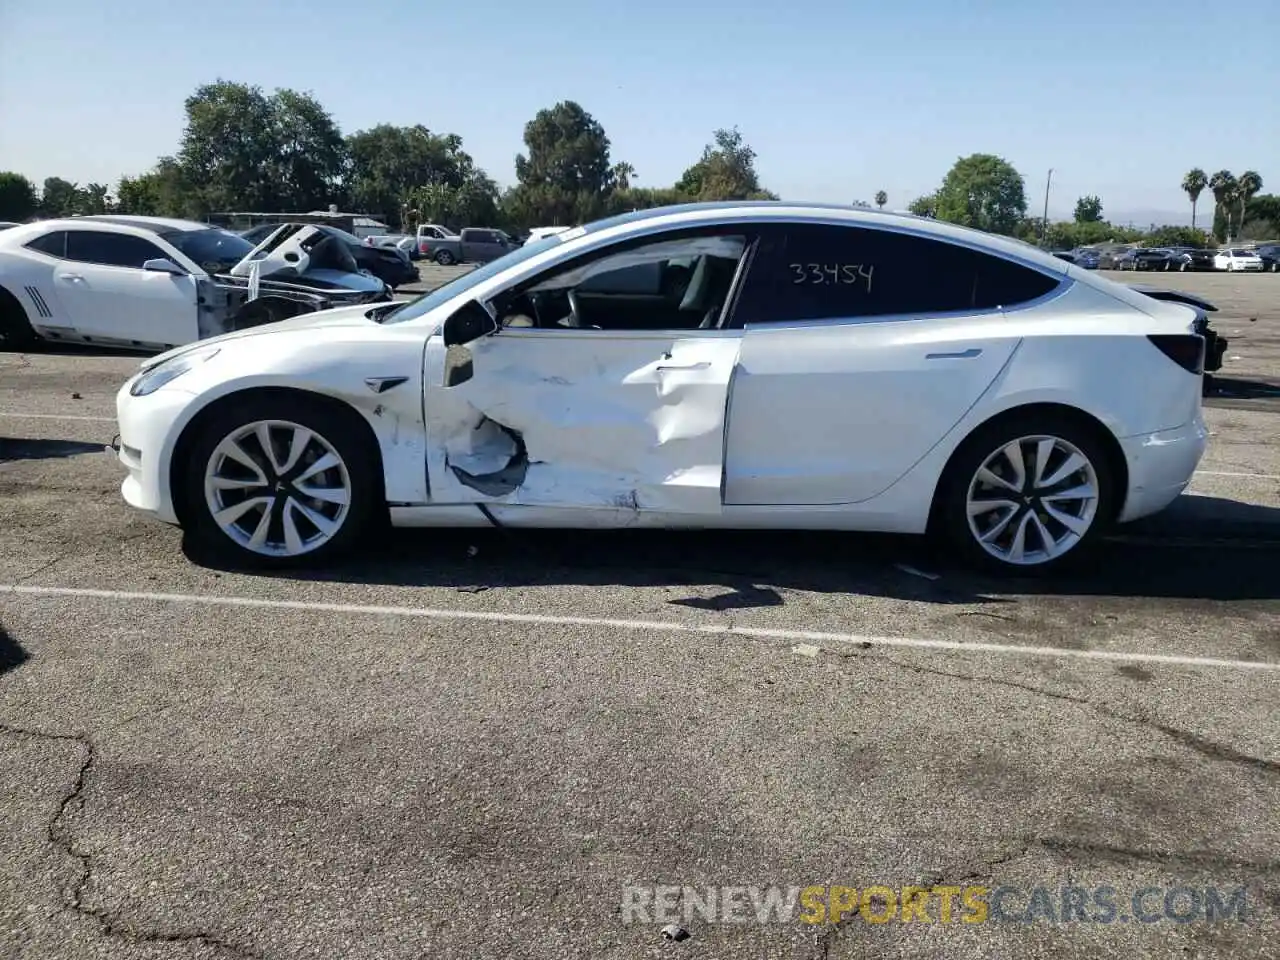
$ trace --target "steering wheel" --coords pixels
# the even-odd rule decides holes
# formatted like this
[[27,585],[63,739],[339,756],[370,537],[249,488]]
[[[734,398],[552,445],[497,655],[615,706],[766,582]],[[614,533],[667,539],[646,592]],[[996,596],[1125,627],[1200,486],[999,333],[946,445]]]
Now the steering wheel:
[[570,308],[570,312],[567,318],[567,326],[571,328],[582,328],[581,315],[576,290],[570,288],[566,293],[567,298]]

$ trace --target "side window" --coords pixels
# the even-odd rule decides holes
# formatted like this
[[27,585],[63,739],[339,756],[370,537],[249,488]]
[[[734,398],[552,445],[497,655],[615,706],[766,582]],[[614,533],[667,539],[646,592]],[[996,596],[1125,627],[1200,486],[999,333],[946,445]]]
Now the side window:
[[629,244],[546,276],[505,304],[497,304],[505,325],[608,330],[718,329],[740,263],[750,245],[750,237],[739,233],[724,235],[706,233],[655,241],[638,246]]
[[61,259],[66,257],[66,243],[67,233],[63,231],[54,231],[28,242],[25,246],[30,249]]
[[1061,280],[998,257],[947,242],[874,228],[816,225],[797,225],[772,230],[764,237],[752,263],[736,309],[735,324],[826,319],[854,319],[981,310],[1012,306],[1040,297],[1055,288]]
[[136,236],[98,231],[74,230],[67,233],[67,259],[87,263],[140,269],[147,260],[164,258],[168,256],[151,242]]

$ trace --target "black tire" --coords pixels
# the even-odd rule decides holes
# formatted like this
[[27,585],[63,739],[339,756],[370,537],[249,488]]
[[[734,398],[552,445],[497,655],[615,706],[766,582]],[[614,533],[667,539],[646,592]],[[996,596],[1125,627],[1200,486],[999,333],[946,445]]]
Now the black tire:
[[[253,396],[225,405],[202,423],[185,452],[186,470],[174,481],[181,484],[181,522],[197,553],[214,561],[244,568],[267,569],[322,565],[347,555],[384,516],[380,454],[356,412],[320,397],[309,399],[297,395]],[[287,421],[312,431],[336,452],[346,470],[349,487],[349,503],[338,530],[315,548],[293,555],[263,555],[239,543],[215,521],[205,495],[205,474],[217,446],[243,426],[265,420]],[[262,464],[261,455],[253,458]]]
[[[980,428],[963,443],[951,460],[939,488],[935,502],[933,533],[941,534],[966,566],[1002,575],[1035,576],[1071,569],[1088,558],[1114,521],[1116,494],[1115,478],[1106,449],[1095,428],[1069,415],[1053,412],[1033,413],[1004,417]],[[1062,439],[1081,453],[1092,468],[1097,480],[1098,495],[1092,521],[1083,535],[1058,556],[1037,563],[1019,564],[998,558],[983,547],[970,527],[968,508],[969,489],[979,469],[1001,448],[1020,438],[1046,436]]]
[[452,266],[457,260],[449,250],[439,250],[433,258],[438,265],[445,266]]
[[25,350],[37,344],[40,339],[35,332],[21,303],[7,290],[0,288],[0,349],[13,350]]

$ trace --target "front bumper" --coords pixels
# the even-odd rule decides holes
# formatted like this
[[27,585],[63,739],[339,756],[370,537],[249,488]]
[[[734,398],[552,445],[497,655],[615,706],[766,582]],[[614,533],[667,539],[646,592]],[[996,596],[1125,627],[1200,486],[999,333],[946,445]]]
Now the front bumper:
[[170,461],[173,426],[191,402],[192,395],[169,386],[143,397],[132,397],[129,393],[133,377],[117,392],[116,403],[119,434],[118,442],[114,442],[119,460],[127,472],[121,487],[122,496],[130,507],[172,525],[178,523],[168,482],[167,465]]
[[1175,500],[1187,487],[1205,451],[1207,444],[1207,431],[1201,414],[1197,414],[1196,418],[1180,427],[1124,439],[1120,441],[1128,465],[1129,479],[1127,495],[1117,522],[1123,523],[1159,512]]

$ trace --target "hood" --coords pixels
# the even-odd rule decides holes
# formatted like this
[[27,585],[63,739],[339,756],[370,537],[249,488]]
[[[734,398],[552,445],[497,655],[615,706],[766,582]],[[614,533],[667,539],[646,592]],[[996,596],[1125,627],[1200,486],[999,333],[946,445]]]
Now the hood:
[[341,271],[325,269],[311,269],[298,281],[304,284],[309,280],[318,280],[328,282],[349,290],[368,293],[382,293],[385,287],[384,282],[371,274],[366,272],[349,273]]
[[366,315],[378,307],[395,306],[389,303],[365,304],[303,314],[292,318],[200,340],[181,346],[143,361],[139,369],[149,369],[188,352],[247,338],[293,334],[300,331],[312,331],[323,328],[346,327],[353,328],[377,326],[377,322]]

